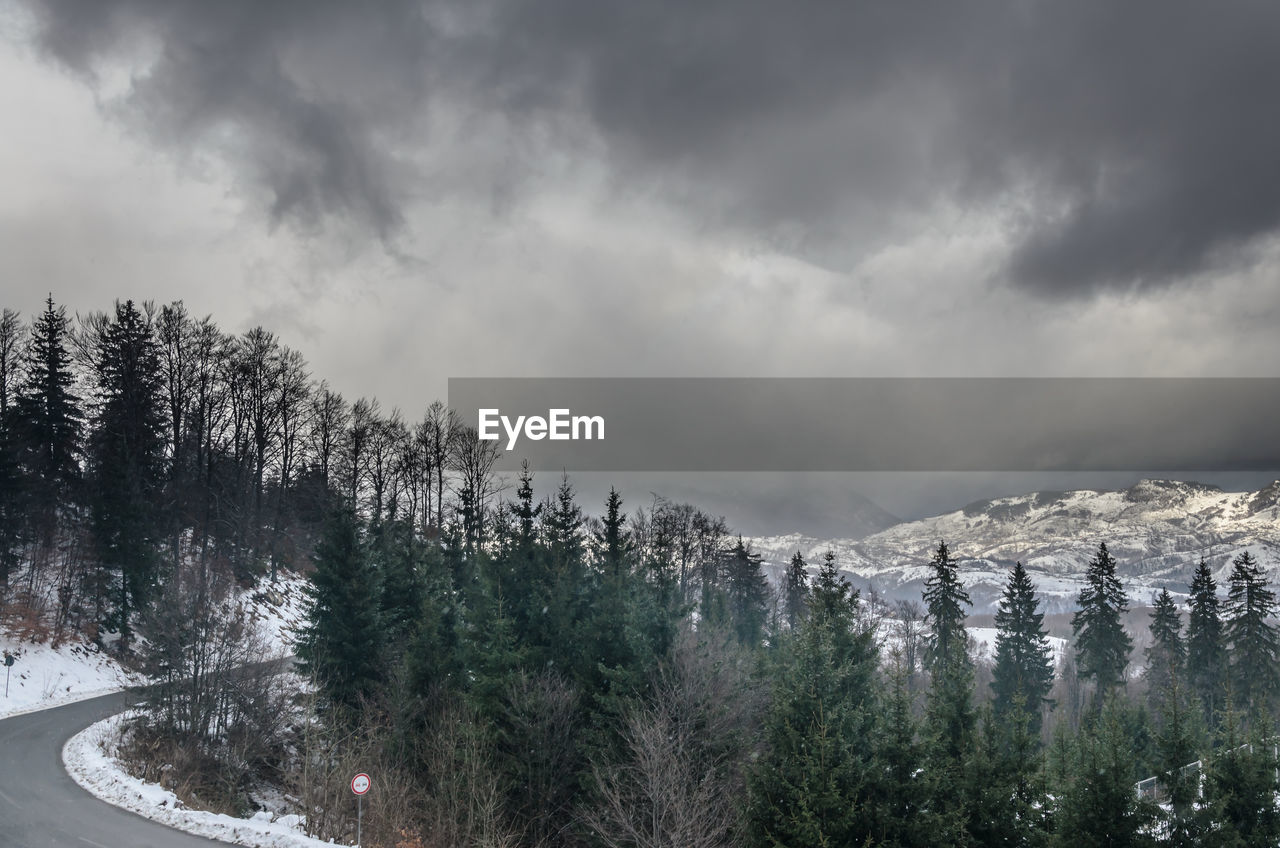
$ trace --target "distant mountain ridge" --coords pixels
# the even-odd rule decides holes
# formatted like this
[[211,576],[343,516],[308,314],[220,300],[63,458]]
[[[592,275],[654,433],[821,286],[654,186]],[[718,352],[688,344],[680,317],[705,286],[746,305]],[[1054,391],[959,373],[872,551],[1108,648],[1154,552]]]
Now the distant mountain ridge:
[[1125,490],[1046,491],[979,501],[948,513],[896,525],[860,539],[825,539],[796,535],[756,537],[750,541],[770,565],[783,566],[798,549],[813,566],[829,548],[857,586],[869,585],[887,596],[919,598],[930,558],[943,539],[959,562],[961,575],[973,598],[975,613],[993,610],[1010,566],[1020,559],[1031,574],[1050,611],[1072,609],[1088,562],[1103,541],[1118,562],[1118,571],[1133,602],[1148,603],[1152,593],[1166,587],[1175,595],[1185,595],[1193,571],[1203,555],[1208,558],[1223,589],[1234,557],[1247,548],[1276,581],[1280,576],[1280,480],[1255,492],[1226,492],[1215,486],[1183,481],[1143,480]]

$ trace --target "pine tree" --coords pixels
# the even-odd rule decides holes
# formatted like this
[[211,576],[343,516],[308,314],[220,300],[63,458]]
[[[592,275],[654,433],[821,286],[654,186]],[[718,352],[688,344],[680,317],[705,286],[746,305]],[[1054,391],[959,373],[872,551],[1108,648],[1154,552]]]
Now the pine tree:
[[[968,811],[968,834],[971,844],[983,846],[1043,846],[1048,842],[1049,822],[1046,813],[1047,803],[1038,729],[1034,734],[1026,722],[1001,720],[988,708],[984,708],[980,734],[974,753],[964,765],[964,789]],[[1026,710],[1022,704],[1014,703],[1009,713],[1016,716]]]
[[1182,636],[1180,615],[1176,605],[1166,589],[1162,589],[1154,603],[1150,627],[1151,643],[1146,650],[1147,666],[1145,676],[1148,686],[1149,700],[1158,722],[1162,722],[1167,706],[1165,695],[1174,676],[1180,677],[1184,668],[1186,651]]
[[947,841],[940,832],[940,824],[932,814],[928,803],[929,791],[924,765],[925,752],[918,738],[918,726],[913,714],[913,697],[909,685],[910,671],[900,651],[895,649],[887,672],[888,694],[880,700],[875,735],[875,778],[872,783],[869,817],[873,823],[870,828],[874,844],[924,848]]
[[151,324],[130,301],[116,304],[114,319],[101,325],[94,347],[97,409],[89,445],[92,525],[102,575],[113,583],[114,610],[109,622],[119,627],[122,645],[129,645],[131,613],[143,609],[157,577],[159,540],[163,532],[161,496],[165,465],[165,429],[160,362]]
[[314,557],[315,568],[308,591],[308,611],[296,648],[302,669],[316,681],[327,702],[334,707],[354,713],[373,697],[385,676],[381,660],[385,645],[385,636],[379,614],[379,592],[375,573],[361,539],[357,520],[350,508],[342,508],[329,518]]
[[1137,776],[1131,740],[1125,729],[1124,707],[1118,698],[1113,695],[1106,698],[1106,703],[1097,719],[1083,729],[1077,738],[1065,785],[1056,786],[1055,796],[1058,800],[1052,846],[1064,848],[1125,848],[1129,846],[1147,846],[1155,844],[1147,829],[1154,816],[1153,805],[1138,798],[1134,788]]
[[931,572],[925,583],[924,600],[931,632],[927,642],[925,662],[929,671],[937,677],[957,668],[970,665],[967,653],[967,633],[963,625],[967,614],[965,608],[971,606],[971,600],[958,579],[957,565],[945,542],[941,542],[930,563]]
[[974,668],[967,651],[966,608],[972,604],[958,578],[956,563],[943,541],[931,561],[931,573],[925,583],[926,618],[931,630],[926,649],[926,665],[932,678],[926,707],[925,730],[928,748],[928,766],[934,809],[942,819],[966,827],[978,824],[968,819],[975,809],[966,779],[966,765],[973,758],[975,718],[972,702]]
[[1265,727],[1258,727],[1246,738],[1242,736],[1235,710],[1229,705],[1225,710],[1217,753],[1209,759],[1205,776],[1202,821],[1203,844],[1212,848],[1232,846],[1273,846],[1280,843],[1280,810],[1277,806],[1277,761],[1274,737],[1269,739]]
[[46,309],[35,321],[27,351],[25,375],[15,397],[14,420],[20,424],[17,432],[23,473],[30,496],[29,505],[39,541],[46,546],[52,546],[59,510],[77,501],[81,474],[80,463],[83,444],[83,417],[79,399],[75,393],[70,354],[67,349],[69,329],[64,307],[54,307],[51,295],[46,302]]
[[786,637],[777,669],[773,702],[765,721],[764,733],[768,746],[749,774],[748,843],[754,846],[805,848],[812,846],[864,845],[872,838],[869,793],[874,766],[871,749],[874,724],[872,681],[877,653],[872,629],[863,625],[858,611],[859,597],[840,577],[832,558],[823,564],[814,582],[810,609],[795,631]]
[[1159,781],[1166,794],[1167,808],[1163,810],[1165,835],[1162,843],[1173,848],[1192,848],[1201,844],[1203,835],[1196,809],[1200,775],[1198,767],[1187,768],[1196,758],[1196,742],[1199,736],[1191,701],[1176,665],[1163,682],[1164,687],[1159,695],[1163,708],[1162,721],[1156,737],[1156,749],[1159,766]]
[[783,606],[783,614],[789,628],[793,630],[804,614],[807,599],[809,580],[806,562],[798,549],[790,561],[785,577],[782,594]]
[[618,577],[626,573],[629,559],[634,547],[626,528],[626,515],[621,511],[622,499],[612,486],[606,502],[605,516],[595,541],[597,556],[602,572],[609,576]]
[[425,600],[426,588],[424,576],[425,562],[429,554],[427,546],[415,539],[410,525],[402,519],[382,523],[378,528],[372,541],[370,554],[375,571],[380,577],[380,613],[389,646],[396,653],[402,650],[417,628]]
[[1099,702],[1109,692],[1124,682],[1132,641],[1123,628],[1122,615],[1128,611],[1127,600],[1123,588],[1116,575],[1116,564],[1103,542],[1089,564],[1086,576],[1086,586],[1078,596],[1079,609],[1072,618],[1073,633],[1076,637],[1078,663],[1081,674],[1095,678]]
[[1226,657],[1223,639],[1223,632],[1217,588],[1206,559],[1202,557],[1196,570],[1190,587],[1189,614],[1186,641],[1186,665],[1188,682],[1199,703],[1205,727],[1216,727],[1216,715],[1222,704],[1226,685]]
[[1225,610],[1224,635],[1230,657],[1230,673],[1234,698],[1249,711],[1267,711],[1272,705],[1276,690],[1276,679],[1280,672],[1280,635],[1271,620],[1275,607],[1275,595],[1267,586],[1266,577],[1251,554],[1246,550],[1234,560]]
[[1029,732],[1038,736],[1041,720],[1041,706],[1053,685],[1052,653],[1035,589],[1024,567],[1018,561],[1011,572],[995,617],[997,632],[992,683],[995,716],[999,719],[1018,713],[1024,714]]
[[733,629],[740,642],[745,645],[759,645],[763,639],[765,622],[767,616],[768,584],[762,570],[762,559],[745,544],[742,538],[738,537],[737,543],[725,556],[722,572],[728,610]]

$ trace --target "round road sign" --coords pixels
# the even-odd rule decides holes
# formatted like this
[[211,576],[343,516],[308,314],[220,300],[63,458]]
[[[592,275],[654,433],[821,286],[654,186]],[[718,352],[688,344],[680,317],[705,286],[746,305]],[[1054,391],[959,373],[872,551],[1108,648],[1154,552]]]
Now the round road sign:
[[353,777],[351,784],[351,788],[354,794],[358,795],[362,795],[367,793],[370,787],[371,783],[370,777],[364,773],[359,773]]

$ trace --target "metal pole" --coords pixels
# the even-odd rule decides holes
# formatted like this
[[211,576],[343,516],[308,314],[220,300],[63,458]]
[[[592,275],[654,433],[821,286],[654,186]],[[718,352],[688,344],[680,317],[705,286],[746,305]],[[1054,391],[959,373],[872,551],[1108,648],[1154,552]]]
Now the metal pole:
[[359,848],[362,842],[362,803],[363,795],[358,795],[358,815],[357,838],[356,846]]
[[6,664],[6,677],[5,696],[7,700],[9,690],[9,680],[11,672],[11,665]]

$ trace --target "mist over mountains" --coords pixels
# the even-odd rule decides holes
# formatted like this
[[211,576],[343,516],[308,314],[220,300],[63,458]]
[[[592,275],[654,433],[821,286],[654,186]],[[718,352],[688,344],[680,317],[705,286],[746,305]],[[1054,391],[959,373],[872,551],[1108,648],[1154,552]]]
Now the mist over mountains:
[[1119,563],[1119,573],[1133,604],[1149,603],[1152,593],[1166,587],[1175,596],[1185,595],[1193,570],[1203,556],[1209,560],[1221,587],[1227,582],[1231,560],[1247,548],[1266,570],[1280,566],[1280,480],[1256,491],[1227,492],[1213,485],[1169,480],[1144,480],[1124,490],[1043,491],[973,502],[960,509],[919,520],[901,522],[861,538],[822,539],[798,534],[756,537],[750,540],[769,565],[783,566],[798,549],[813,566],[829,548],[856,587],[870,587],[890,598],[920,598],[929,560],[941,539],[946,541],[959,561],[960,575],[974,601],[974,612],[993,611],[1011,565],[1020,560],[1030,573],[1049,612],[1072,609],[1088,562],[1103,541]]

